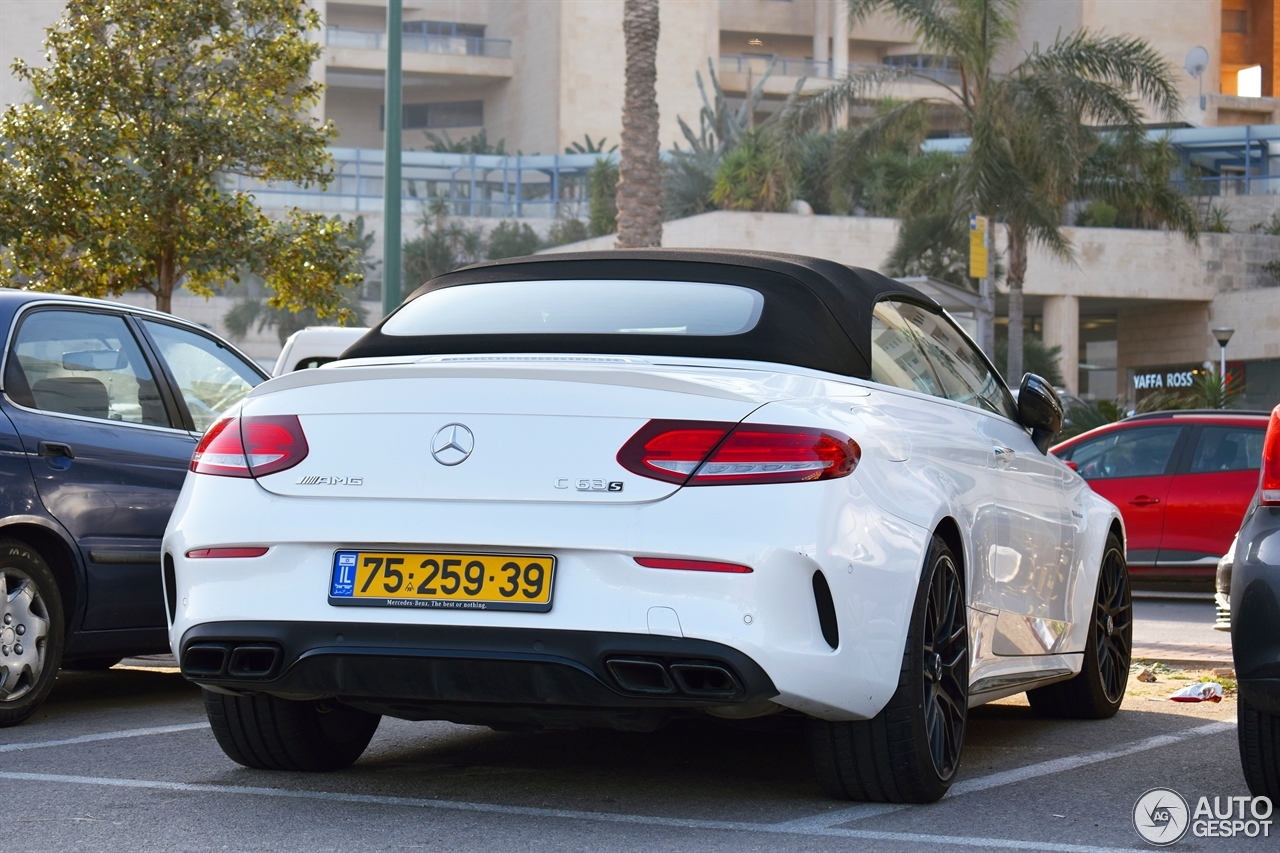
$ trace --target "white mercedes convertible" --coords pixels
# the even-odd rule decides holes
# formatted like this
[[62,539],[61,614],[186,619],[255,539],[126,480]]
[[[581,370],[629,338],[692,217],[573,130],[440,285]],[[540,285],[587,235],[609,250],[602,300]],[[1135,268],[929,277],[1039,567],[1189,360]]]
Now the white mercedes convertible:
[[598,726],[648,731],[677,716],[703,714],[735,721],[778,714],[804,717],[817,774],[825,790],[838,798],[918,802],[941,798],[958,772],[969,707],[1025,691],[1035,712],[1093,719],[1115,714],[1125,691],[1133,630],[1122,522],[1117,510],[1045,449],[1061,425],[1061,406],[1047,382],[1028,374],[1016,402],[987,359],[931,298],[879,274],[820,260],[762,253],[648,250],[523,258],[470,267],[427,282],[333,365],[283,376],[260,386],[201,439],[164,541],[163,571],[173,650],[186,677],[202,686],[213,732],[229,757],[252,768],[330,770],[356,761],[384,715],[529,730]]

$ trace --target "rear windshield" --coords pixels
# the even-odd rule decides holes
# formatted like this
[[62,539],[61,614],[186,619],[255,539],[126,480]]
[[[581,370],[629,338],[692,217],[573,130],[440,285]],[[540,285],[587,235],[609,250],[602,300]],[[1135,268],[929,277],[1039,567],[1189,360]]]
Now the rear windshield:
[[708,337],[737,335],[750,331],[759,321],[764,299],[761,293],[751,288],[715,283],[647,280],[589,280],[585,279],[481,283],[435,289],[405,304],[381,326],[381,334],[395,336],[513,334],[596,334],[689,336]]

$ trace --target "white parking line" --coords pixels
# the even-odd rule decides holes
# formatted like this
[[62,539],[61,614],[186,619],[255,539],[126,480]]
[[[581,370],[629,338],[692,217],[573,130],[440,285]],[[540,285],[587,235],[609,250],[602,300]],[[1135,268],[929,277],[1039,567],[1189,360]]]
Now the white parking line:
[[[437,809],[653,826],[815,836],[832,836],[863,840],[897,841],[914,844],[938,844],[996,849],[1020,849],[1069,853],[1090,853],[1131,849],[983,837],[956,836],[852,829],[840,824],[904,810],[912,806],[867,803],[773,824],[691,819],[559,809],[332,792],[255,787],[0,771],[0,779],[198,793],[317,800],[326,802]],[[1051,760],[960,782],[952,787],[948,798],[979,792],[1183,742],[1195,738],[1226,732],[1235,727],[1235,721],[1221,721],[1144,739],[1108,749]],[[0,752],[4,752],[194,730],[208,727],[204,722],[95,734],[62,740],[0,746]]]
[[991,849],[1033,850],[1054,853],[1116,853],[1120,851],[1146,852],[1135,849],[994,838],[832,828],[816,828],[799,832],[788,828],[789,823],[775,824],[689,819],[452,801],[318,791],[112,778],[14,772],[0,772],[0,780],[74,784],[201,794],[217,794],[320,801],[325,802],[435,809],[493,814],[705,830],[724,830],[760,833],[842,837],[863,840],[897,841],[912,844],[940,844]]
[[0,745],[0,753],[19,751],[48,747],[52,747],[163,734],[209,728],[207,722],[195,723],[143,728],[86,735],[59,740],[8,744]]
[[[1170,734],[1155,736],[1108,749],[1064,757],[959,782],[952,786],[946,798],[951,798],[1007,785],[1047,775],[1056,774],[1100,762],[1170,745],[1198,737],[1226,732],[1235,728],[1236,724],[1234,720],[1207,724]],[[781,825],[802,833],[852,822],[906,809],[909,805],[865,803],[793,820]]]
[[1108,749],[1050,760],[1007,771],[957,783],[951,788],[949,796],[957,796],[1002,786],[1041,776],[1060,773],[1088,765],[1178,743],[1186,740],[1229,731],[1236,728],[1236,720],[1229,720],[1207,724],[1169,734],[1155,736]]

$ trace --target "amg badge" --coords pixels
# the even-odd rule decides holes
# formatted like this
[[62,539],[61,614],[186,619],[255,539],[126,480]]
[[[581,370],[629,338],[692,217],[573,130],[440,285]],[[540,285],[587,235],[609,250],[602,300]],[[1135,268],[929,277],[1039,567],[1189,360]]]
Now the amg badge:
[[363,486],[363,477],[323,476],[306,476],[299,479],[296,484],[299,485],[332,485]]

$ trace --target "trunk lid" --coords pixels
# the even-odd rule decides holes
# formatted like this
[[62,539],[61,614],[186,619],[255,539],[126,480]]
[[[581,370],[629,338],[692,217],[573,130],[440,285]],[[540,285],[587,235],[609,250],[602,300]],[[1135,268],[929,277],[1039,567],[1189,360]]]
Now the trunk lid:
[[243,415],[298,415],[309,449],[299,465],[257,480],[268,491],[281,496],[464,501],[632,503],[662,499],[679,486],[639,476],[618,465],[616,454],[632,435],[653,418],[738,422],[764,403],[793,396],[795,389],[778,374],[761,371],[723,371],[653,366],[636,359],[605,359],[619,364],[549,364],[497,359],[491,362],[380,365],[304,371],[264,383],[245,400]]

